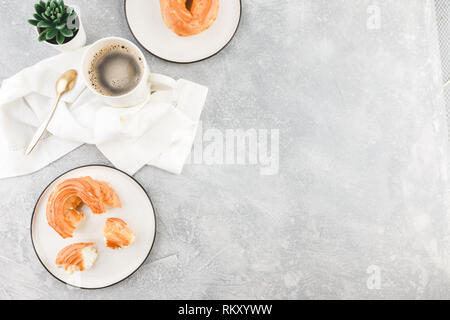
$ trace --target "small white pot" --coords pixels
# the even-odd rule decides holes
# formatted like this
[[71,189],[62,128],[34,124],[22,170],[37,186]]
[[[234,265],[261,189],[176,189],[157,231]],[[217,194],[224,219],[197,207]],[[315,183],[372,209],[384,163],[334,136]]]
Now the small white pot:
[[[77,14],[79,22],[79,28],[77,33],[75,37],[74,37],[69,41],[63,44],[53,44],[47,41],[44,41],[47,45],[52,47],[61,52],[66,52],[75,50],[85,46],[86,42],[86,34],[83,26],[79,9],[77,7],[68,5],[70,6],[68,7],[74,8]],[[37,31],[39,35],[39,31],[37,30]]]

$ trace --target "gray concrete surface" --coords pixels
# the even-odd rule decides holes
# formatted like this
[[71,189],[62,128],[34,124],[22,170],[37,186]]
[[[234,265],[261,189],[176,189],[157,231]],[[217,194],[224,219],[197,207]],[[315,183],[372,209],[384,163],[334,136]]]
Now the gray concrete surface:
[[[135,175],[152,197],[157,210],[158,232],[155,246],[145,265],[126,281],[106,289],[91,291],[70,288],[53,279],[39,263],[31,246],[29,226],[33,206],[43,188],[56,176],[76,166],[108,162],[94,146],[84,146],[34,174],[0,181],[0,298],[5,299],[92,299],[239,298],[336,299],[450,298],[450,225],[448,206],[448,146],[434,5],[432,0],[353,1],[349,0],[244,1],[242,23],[236,37],[225,51],[204,62],[188,65],[171,64],[147,54],[148,61],[154,71],[193,80],[209,86],[210,93],[203,115],[203,129],[279,129],[279,172],[273,176],[261,175],[258,165],[189,164],[179,177],[147,166]],[[33,0],[14,1],[0,0],[0,80],[56,52],[36,42],[34,31],[25,21],[31,14]],[[81,8],[89,42],[104,36],[115,35],[133,39],[125,21],[122,1],[72,0]]]

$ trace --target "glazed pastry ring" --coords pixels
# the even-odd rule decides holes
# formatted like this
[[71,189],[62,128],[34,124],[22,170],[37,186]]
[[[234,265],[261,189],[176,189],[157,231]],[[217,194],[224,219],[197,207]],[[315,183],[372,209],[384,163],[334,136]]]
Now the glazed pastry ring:
[[164,60],[177,63],[189,63],[201,61],[211,57],[223,51],[223,54],[234,54],[232,48],[223,49],[233,40],[239,26],[242,8],[240,0],[220,0],[218,15],[213,24],[206,30],[198,34],[191,36],[178,36],[170,29],[166,25],[163,21],[160,4],[160,0],[145,1],[139,0],[124,0],[126,18],[130,29],[133,35],[142,47],[155,56]]
[[167,27],[177,34],[179,36],[192,36],[200,33],[210,28],[215,21],[216,20],[220,5],[220,0],[159,0],[160,4],[162,17]]
[[[155,211],[150,198],[143,187],[134,178],[119,170],[111,167],[100,165],[91,165],[73,169],[56,178],[44,189],[36,204],[32,215],[30,228],[32,244],[38,258],[46,270],[56,278],[66,284],[81,288],[92,289],[101,288],[113,285],[125,279],[138,270],[145,261],[150,253],[156,236],[156,222]],[[82,210],[86,217],[76,229],[72,238],[64,239],[48,225],[46,217],[46,204],[51,193],[59,183],[71,178],[76,178],[89,176],[94,179],[108,182],[117,193],[122,203],[122,208],[109,208],[105,214],[93,214],[85,206]],[[98,253],[98,258],[93,267],[88,270],[71,274],[56,265],[55,260],[59,251],[71,243],[94,242]],[[136,235],[135,243],[125,249],[113,250],[105,246],[103,235],[103,229],[106,219],[115,217],[125,220]]]

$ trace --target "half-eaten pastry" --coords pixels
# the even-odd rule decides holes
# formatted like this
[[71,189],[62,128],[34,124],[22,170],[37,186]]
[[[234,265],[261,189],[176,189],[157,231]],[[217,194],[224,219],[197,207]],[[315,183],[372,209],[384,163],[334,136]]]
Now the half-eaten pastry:
[[93,243],[76,243],[67,246],[58,252],[56,259],[56,265],[63,268],[71,274],[76,271],[82,271],[90,269],[94,263],[98,256],[98,252]]
[[78,225],[86,216],[78,210],[83,204],[89,207],[94,214],[100,214],[106,212],[107,208],[121,207],[120,199],[112,187],[106,182],[95,180],[90,177],[82,177],[80,178],[74,178],[66,180],[59,184],[56,188],[50,195],[47,204],[46,211],[46,215],[48,223],[52,228],[64,238],[72,237],[73,233]]
[[114,249],[126,247],[132,244],[135,240],[135,235],[127,225],[124,221],[118,218],[108,218],[105,223],[103,231],[104,235],[105,243],[107,247]]

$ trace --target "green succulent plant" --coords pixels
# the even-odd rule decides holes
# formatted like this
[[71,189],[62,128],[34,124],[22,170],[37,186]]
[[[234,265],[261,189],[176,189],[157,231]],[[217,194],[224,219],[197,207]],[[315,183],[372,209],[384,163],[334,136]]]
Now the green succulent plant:
[[49,0],[46,2],[42,0],[35,4],[35,12],[33,15],[34,19],[27,20],[30,24],[37,27],[39,31],[38,41],[47,41],[62,44],[68,41],[75,35],[78,30],[76,27],[70,28],[67,23],[69,18],[72,19],[75,13],[74,9],[66,6],[63,0]]

